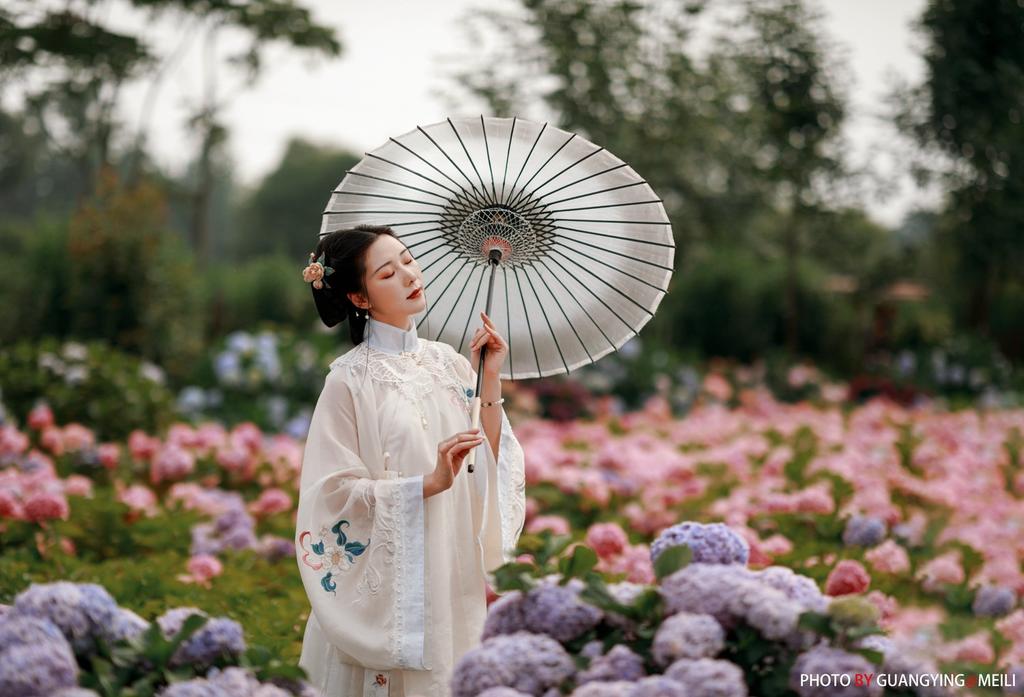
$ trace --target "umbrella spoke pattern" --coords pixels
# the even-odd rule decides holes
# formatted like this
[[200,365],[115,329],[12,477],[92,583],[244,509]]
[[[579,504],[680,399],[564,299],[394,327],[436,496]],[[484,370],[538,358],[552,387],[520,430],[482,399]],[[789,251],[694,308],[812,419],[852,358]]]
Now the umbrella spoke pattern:
[[649,185],[625,163],[600,146],[552,126],[514,118],[479,117],[450,119],[415,129],[366,154],[333,191],[323,215],[320,235],[362,224],[389,225],[417,258],[423,271],[427,308],[415,318],[420,336],[447,342],[463,353],[487,300],[491,249],[500,250],[490,314],[509,342],[510,354],[502,378],[522,379],[567,373],[618,349],[652,319],[672,276],[675,247],[670,224],[662,204]]

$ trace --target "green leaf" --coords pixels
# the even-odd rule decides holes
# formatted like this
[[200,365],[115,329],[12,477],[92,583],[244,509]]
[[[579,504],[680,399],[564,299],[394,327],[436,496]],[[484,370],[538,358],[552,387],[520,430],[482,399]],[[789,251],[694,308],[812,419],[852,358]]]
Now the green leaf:
[[798,626],[802,628],[809,629],[819,634],[830,638],[835,636],[835,632],[832,626],[831,618],[825,614],[807,611],[801,614],[798,621]]
[[561,585],[565,585],[570,578],[582,578],[597,565],[598,558],[596,552],[588,547],[582,546],[577,546],[570,557],[561,559],[559,565],[559,569],[563,576],[561,581]]
[[661,553],[654,561],[653,565],[656,576],[659,581],[677,571],[688,565],[692,559],[692,550],[686,545],[678,545],[669,548]]

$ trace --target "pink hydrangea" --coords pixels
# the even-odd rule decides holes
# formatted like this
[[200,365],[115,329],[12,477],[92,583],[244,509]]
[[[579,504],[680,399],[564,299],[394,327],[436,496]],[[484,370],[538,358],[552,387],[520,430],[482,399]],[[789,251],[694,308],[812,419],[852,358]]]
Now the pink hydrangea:
[[826,580],[825,587],[825,593],[830,596],[838,596],[866,592],[870,584],[870,576],[861,563],[855,560],[846,559],[839,562],[832,570]]
[[24,519],[25,514],[23,506],[13,492],[6,489],[0,488],[0,519],[12,519],[17,520]]
[[154,492],[146,486],[139,484],[134,484],[124,489],[118,494],[117,499],[134,510],[145,513],[148,517],[152,517],[158,513],[157,504],[157,498]]
[[585,540],[587,545],[593,549],[602,558],[609,558],[614,557],[622,553],[629,543],[628,537],[624,530],[616,523],[598,523],[593,525],[588,529]]
[[541,515],[534,518],[527,527],[526,532],[535,534],[545,530],[549,530],[556,535],[563,535],[568,534],[572,531],[570,525],[566,519],[560,516],[554,515]]
[[941,647],[938,652],[940,660],[948,662],[957,661],[982,663],[987,664],[993,662],[995,655],[986,629],[956,641],[948,642]]
[[150,469],[150,480],[153,485],[163,481],[176,481],[184,478],[193,472],[195,465],[194,457],[188,451],[173,445],[166,445],[157,452],[152,461]]
[[99,445],[97,449],[100,462],[106,469],[111,470],[116,469],[120,460],[120,446],[114,443],[104,443]]
[[188,575],[179,575],[178,579],[185,583],[195,583],[209,588],[211,579],[221,575],[223,571],[223,564],[214,556],[206,554],[200,554],[190,558],[187,564]]
[[649,547],[643,544],[634,546],[627,546],[623,553],[611,559],[603,560],[599,563],[599,570],[614,574],[626,573],[626,580],[633,583],[648,584],[654,583],[655,576],[651,560]]
[[291,510],[292,506],[292,501],[290,496],[284,491],[278,488],[272,488],[263,491],[257,500],[253,502],[249,505],[250,512],[258,517],[267,516],[282,512]]
[[40,446],[50,453],[56,456],[64,455],[65,449],[62,430],[54,425],[43,430],[40,439]]
[[69,515],[69,507],[66,498],[61,494],[48,491],[40,491],[29,496],[24,503],[24,514],[26,520],[37,522],[53,519],[67,520]]
[[729,400],[733,392],[732,386],[726,378],[720,374],[716,373],[708,373],[704,378],[702,386],[703,391],[720,401],[724,402]]
[[893,540],[890,539],[868,551],[865,555],[867,561],[875,571],[890,574],[902,574],[910,569],[910,560],[907,552],[903,547]]
[[240,444],[235,444],[233,441],[232,444],[221,448],[217,451],[216,460],[225,470],[236,474],[246,479],[250,477],[255,468],[255,461],[250,451]]
[[64,494],[72,496],[92,497],[93,489],[93,481],[87,477],[80,475],[71,475],[64,480]]
[[258,426],[251,422],[245,422],[238,425],[231,431],[230,438],[232,442],[237,443],[248,449],[251,453],[257,453],[261,450],[263,441],[263,435]]
[[134,459],[141,462],[149,461],[156,453],[160,449],[161,443],[159,439],[150,436],[143,431],[136,429],[130,433],[128,441],[128,447],[131,454]]
[[54,425],[55,421],[54,415],[50,407],[46,404],[39,404],[30,411],[27,418],[27,423],[30,428],[37,431],[41,431]]
[[64,447],[67,452],[75,452],[95,445],[95,437],[92,431],[86,427],[78,423],[71,423],[64,426],[62,434]]
[[918,571],[917,576],[925,590],[936,591],[946,584],[958,585],[964,582],[965,574],[960,561],[959,551],[953,550],[931,560]]
[[0,455],[18,455],[24,452],[29,446],[29,438],[12,426],[6,425],[0,428]]
[[995,624],[996,628],[1004,637],[1012,642],[1020,644],[1024,644],[1024,609],[1018,609],[1010,614],[999,620]]

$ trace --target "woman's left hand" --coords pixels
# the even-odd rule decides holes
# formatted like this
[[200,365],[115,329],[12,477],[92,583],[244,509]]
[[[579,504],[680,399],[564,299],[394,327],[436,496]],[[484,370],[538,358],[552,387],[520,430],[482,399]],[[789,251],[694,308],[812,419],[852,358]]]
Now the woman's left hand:
[[471,366],[478,371],[480,346],[486,346],[483,375],[498,375],[508,355],[508,345],[504,339],[498,332],[492,321],[485,313],[480,312],[485,326],[477,329],[471,343]]

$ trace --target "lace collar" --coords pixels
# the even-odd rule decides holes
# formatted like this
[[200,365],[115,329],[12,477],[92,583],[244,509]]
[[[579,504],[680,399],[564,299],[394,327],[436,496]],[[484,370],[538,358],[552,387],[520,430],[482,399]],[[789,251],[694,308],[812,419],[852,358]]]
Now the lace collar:
[[420,351],[422,344],[417,334],[415,320],[410,316],[409,321],[409,328],[404,330],[387,323],[378,321],[372,318],[368,318],[364,332],[364,342],[368,347],[391,354],[416,353]]

